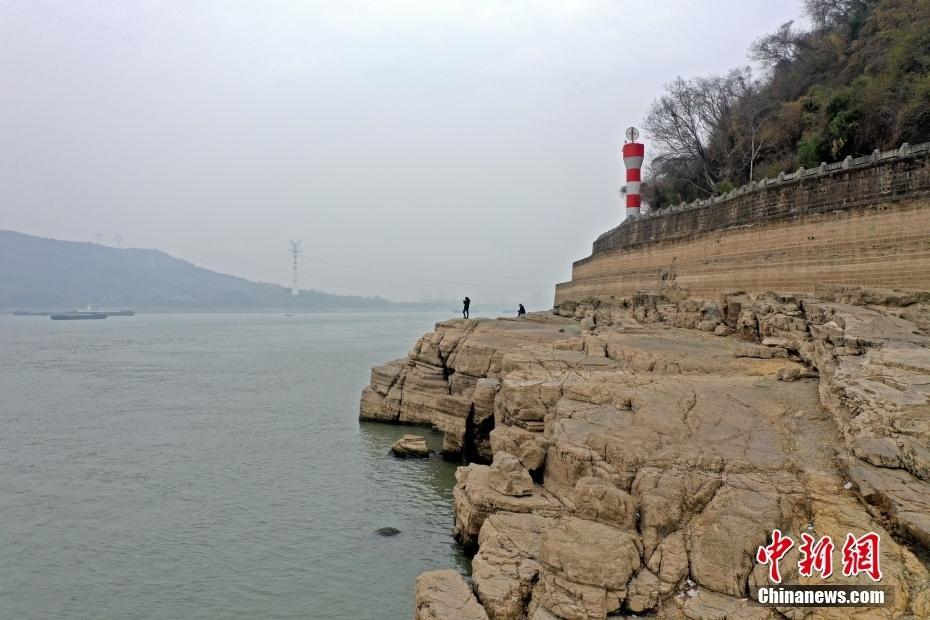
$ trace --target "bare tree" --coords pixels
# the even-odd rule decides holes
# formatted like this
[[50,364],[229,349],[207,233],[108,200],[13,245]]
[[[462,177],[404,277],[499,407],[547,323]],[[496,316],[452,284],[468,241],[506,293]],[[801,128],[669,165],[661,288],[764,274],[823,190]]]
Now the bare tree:
[[758,39],[752,43],[749,49],[749,57],[766,67],[773,67],[796,59],[800,47],[803,41],[803,35],[793,27],[793,21],[789,21],[780,25],[777,30]]
[[687,180],[706,194],[713,194],[720,177],[720,154],[728,148],[728,137],[720,135],[720,128],[728,126],[735,107],[753,86],[748,68],[732,70],[726,76],[712,76],[685,80],[680,77],[666,86],[666,93],[653,103],[645,120],[644,127],[655,145],[657,154],[652,163],[660,177],[663,169],[680,173],[684,170],[695,169],[697,175]]
[[767,144],[764,130],[766,126],[778,113],[778,106],[771,100],[764,96],[756,83],[747,89],[746,94],[740,103],[733,119],[733,124],[730,131],[734,137],[734,148],[742,157],[743,170],[748,169],[748,181],[753,182],[755,163],[761,152]]
[[666,93],[653,103],[643,125],[657,147],[657,155],[655,159],[660,168],[673,160],[694,160],[702,163],[702,171],[711,186],[713,181],[707,168],[708,159],[704,144],[711,129],[705,122],[702,107],[702,96],[695,84],[680,77],[666,87]]

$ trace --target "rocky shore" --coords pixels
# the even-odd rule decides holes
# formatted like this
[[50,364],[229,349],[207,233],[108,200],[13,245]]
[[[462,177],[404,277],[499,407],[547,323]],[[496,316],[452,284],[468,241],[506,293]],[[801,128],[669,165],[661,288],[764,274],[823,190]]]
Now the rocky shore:
[[[571,303],[521,319],[451,320],[419,339],[407,358],[376,367],[360,401],[362,419],[433,426],[444,433],[443,454],[470,463],[457,471],[454,536],[475,555],[470,581],[451,570],[421,574],[415,594],[415,618],[594,619],[613,614],[644,614],[662,618],[831,618],[930,617],[927,561],[930,536],[930,295],[827,287],[813,296],[725,294],[716,300],[679,299],[647,293],[606,302]],[[880,533],[882,584],[894,595],[890,606],[879,608],[764,608],[749,603],[751,587],[768,584],[767,571],[754,557],[776,528],[798,540],[801,533],[830,537],[841,545],[847,534]],[[798,576],[796,545],[781,562],[784,583],[823,584],[821,578]],[[836,571],[829,584],[872,584],[868,576],[844,577]]]

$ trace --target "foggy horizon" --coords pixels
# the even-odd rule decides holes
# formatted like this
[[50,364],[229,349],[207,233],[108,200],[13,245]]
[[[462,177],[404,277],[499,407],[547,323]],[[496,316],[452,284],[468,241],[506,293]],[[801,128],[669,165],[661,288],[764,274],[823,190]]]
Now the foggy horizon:
[[[605,2],[516,3],[454,2],[434,6],[411,2],[271,2],[258,7],[246,2],[141,2],[125,5],[88,1],[75,3],[7,3],[0,7],[0,82],[6,96],[0,102],[0,228],[70,241],[101,241],[107,245],[156,249],[214,271],[289,286],[291,273],[288,239],[303,241],[299,288],[410,301],[437,299],[511,300],[535,307],[550,305],[555,283],[569,279],[571,262],[589,255],[593,239],[622,221],[620,148],[626,126],[639,126],[650,103],[673,78],[718,73],[747,64],[747,45],[786,20],[799,18],[800,6],[728,1],[698,8],[691,3]],[[733,36],[714,36],[723,18]]]

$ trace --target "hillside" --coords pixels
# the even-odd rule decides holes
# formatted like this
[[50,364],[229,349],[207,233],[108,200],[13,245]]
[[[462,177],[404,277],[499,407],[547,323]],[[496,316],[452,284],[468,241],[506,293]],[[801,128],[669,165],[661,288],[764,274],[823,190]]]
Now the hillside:
[[810,25],[804,29],[789,21],[755,42],[748,52],[762,72],[754,76],[748,67],[734,69],[725,74],[672,81],[651,108],[644,122],[653,158],[644,190],[651,207],[657,209],[722,193],[754,180],[846,158],[930,140],[930,0],[804,0],[802,4]]
[[50,310],[68,309],[93,304],[103,307],[129,307],[146,309],[235,310],[284,309],[310,311],[341,310],[384,310],[404,307],[381,298],[334,295],[311,290],[293,296],[287,288],[273,284],[251,282],[246,279],[205,269],[157,250],[143,249],[119,249],[96,244],[54,240],[0,229],[0,308]]

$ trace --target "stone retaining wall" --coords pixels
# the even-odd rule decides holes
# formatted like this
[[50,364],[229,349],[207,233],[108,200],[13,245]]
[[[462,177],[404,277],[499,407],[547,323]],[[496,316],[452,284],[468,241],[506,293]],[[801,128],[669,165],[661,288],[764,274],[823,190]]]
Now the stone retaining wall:
[[781,176],[706,202],[679,206],[663,212],[629,221],[597,238],[592,255],[573,264],[572,281],[557,285],[555,302],[627,296],[639,290],[681,289],[685,295],[714,298],[724,290],[813,292],[815,285],[831,284],[930,291],[930,143],[901,149]]

